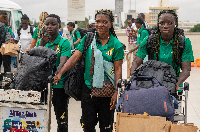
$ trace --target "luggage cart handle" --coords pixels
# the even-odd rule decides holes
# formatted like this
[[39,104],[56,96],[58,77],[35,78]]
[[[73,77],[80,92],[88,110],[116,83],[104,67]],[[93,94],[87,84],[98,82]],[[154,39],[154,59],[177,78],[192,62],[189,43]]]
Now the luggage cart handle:
[[47,81],[49,82],[47,83],[53,83],[54,82],[54,78],[53,77],[55,76],[51,75],[49,76]]

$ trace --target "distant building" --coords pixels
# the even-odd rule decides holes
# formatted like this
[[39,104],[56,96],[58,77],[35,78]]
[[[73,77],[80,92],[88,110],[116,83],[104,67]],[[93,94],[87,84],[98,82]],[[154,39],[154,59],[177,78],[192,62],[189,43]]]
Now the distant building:
[[128,10],[128,13],[124,13],[125,17],[125,21],[127,18],[127,16],[132,16],[130,17],[136,19],[139,13],[137,12],[135,11],[137,10]]
[[150,23],[149,21],[150,28],[151,27],[155,25],[157,25],[157,21],[159,12],[163,10],[168,10],[168,9],[176,11],[176,13],[178,13],[177,10],[180,8],[178,7],[169,7],[169,0],[159,0],[159,5],[158,6],[160,7],[149,7],[150,13],[149,11],[150,17],[150,21],[149,19]]
[[85,16],[89,19],[87,20],[95,19],[95,13],[90,13],[92,14]]
[[184,30],[184,32],[189,32],[190,29],[194,27],[194,25],[200,24],[200,22],[192,22],[185,21],[181,22],[178,22],[178,27]]

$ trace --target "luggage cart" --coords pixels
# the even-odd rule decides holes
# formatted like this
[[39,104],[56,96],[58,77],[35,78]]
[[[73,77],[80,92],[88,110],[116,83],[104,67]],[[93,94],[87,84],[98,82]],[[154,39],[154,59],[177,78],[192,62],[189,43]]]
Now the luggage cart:
[[[180,121],[184,121],[182,122],[187,123],[187,102],[188,98],[189,84],[188,82],[185,82],[183,88],[179,88],[177,93],[178,97],[177,95],[177,100],[179,104],[178,109],[175,109],[174,121],[176,122]],[[129,83],[130,85],[130,81],[126,79],[124,80],[119,79],[117,83],[118,91],[117,102],[118,104],[119,99],[125,90],[128,85]],[[122,109],[122,105],[119,105],[120,109]],[[184,91],[185,94],[183,94],[183,89]],[[184,107],[183,105],[184,103]]]
[[0,127],[0,131],[7,132],[11,132],[11,130],[13,130],[12,132],[17,131],[21,132],[21,131],[25,132],[28,130],[34,132],[50,132],[51,118],[51,111],[52,91],[52,80],[53,82],[52,75],[49,81],[48,86],[47,104],[41,104],[40,102],[40,98],[41,92],[35,91],[27,91],[13,90],[15,89],[8,90],[0,89],[0,118],[0,124],[4,127]]

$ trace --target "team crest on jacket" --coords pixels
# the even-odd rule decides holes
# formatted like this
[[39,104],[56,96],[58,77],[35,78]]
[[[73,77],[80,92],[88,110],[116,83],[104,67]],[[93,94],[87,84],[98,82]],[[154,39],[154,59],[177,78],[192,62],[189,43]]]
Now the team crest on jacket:
[[59,46],[59,45],[58,46],[56,50],[57,55],[60,51]]
[[112,67],[110,75],[113,75],[114,71],[114,68]]
[[108,56],[112,56],[112,51],[113,53],[114,48],[110,48],[112,49],[110,50],[106,53]]

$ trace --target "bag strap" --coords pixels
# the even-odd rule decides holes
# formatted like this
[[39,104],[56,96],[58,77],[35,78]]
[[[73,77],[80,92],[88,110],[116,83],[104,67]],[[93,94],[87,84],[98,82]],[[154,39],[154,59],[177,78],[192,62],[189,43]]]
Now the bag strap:
[[178,45],[179,50],[178,55],[180,68],[182,69],[182,55],[185,48],[185,37],[181,35],[180,34],[179,43],[179,47]]
[[159,86],[163,86],[162,85],[155,77],[148,75],[141,75],[136,77],[132,80],[130,89],[136,89],[136,82],[139,81],[152,81],[152,84],[157,87]]
[[86,50],[90,47],[91,44],[93,39],[92,38],[94,37],[94,33],[90,32],[88,32],[84,43],[84,47],[83,54],[85,55],[86,54]]
[[34,28],[31,24],[30,27],[30,32],[33,37],[33,28]]

